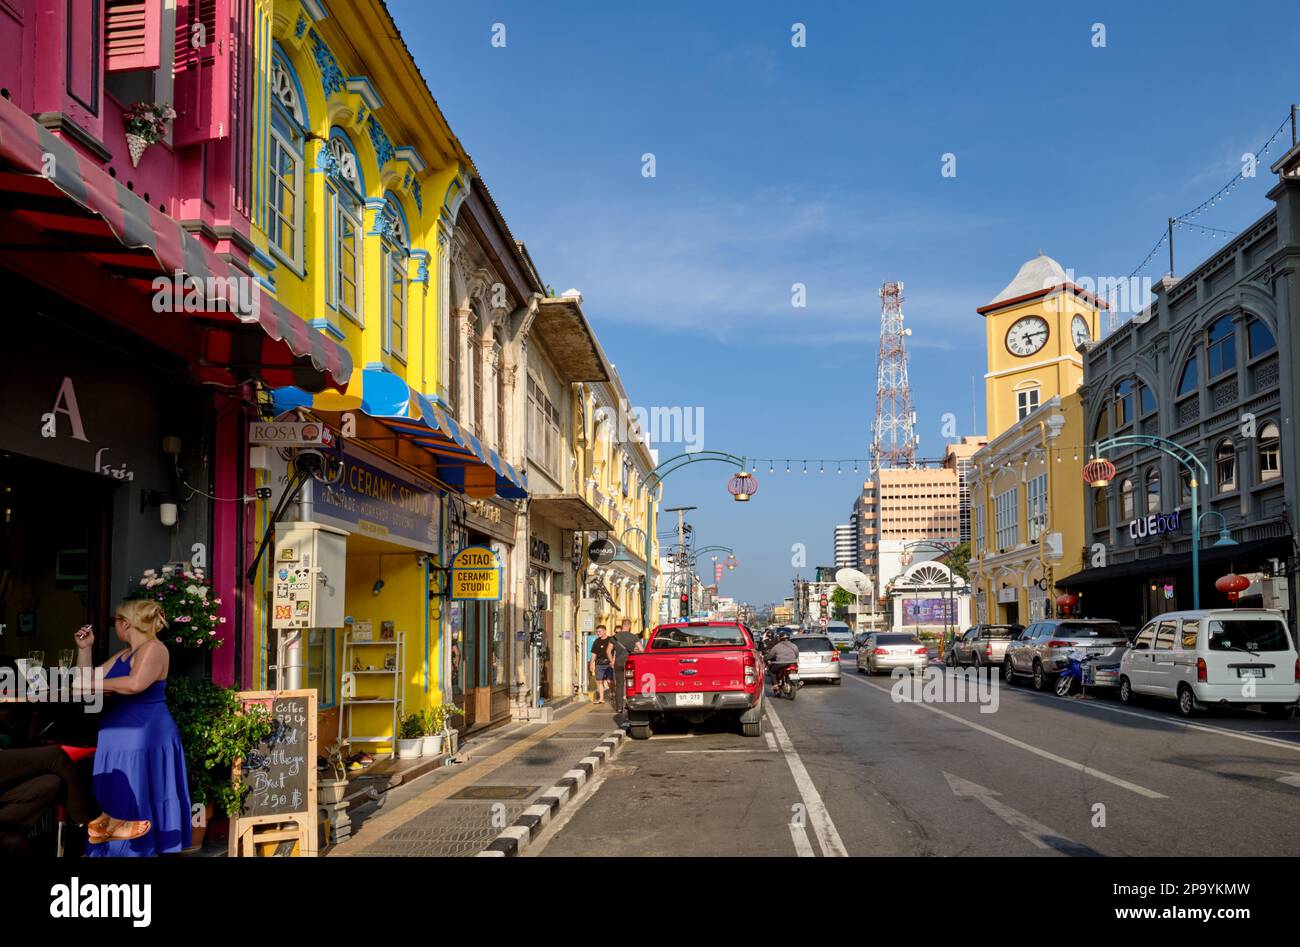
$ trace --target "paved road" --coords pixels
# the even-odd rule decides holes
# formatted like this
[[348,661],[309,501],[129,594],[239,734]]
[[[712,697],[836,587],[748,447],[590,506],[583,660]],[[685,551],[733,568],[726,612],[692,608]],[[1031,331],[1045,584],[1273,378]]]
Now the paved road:
[[890,678],[860,676],[849,658],[841,686],[807,685],[794,701],[769,701],[763,739],[746,739],[719,727],[659,732],[650,740],[628,742],[607,774],[546,844],[543,855],[1064,855],[1291,855],[1300,849],[1300,721],[1278,721],[1247,711],[1224,711],[1183,722],[1166,703],[1125,709],[1113,698],[1065,699],[1020,687],[997,686],[997,712],[982,713],[976,703],[906,703],[893,700]]

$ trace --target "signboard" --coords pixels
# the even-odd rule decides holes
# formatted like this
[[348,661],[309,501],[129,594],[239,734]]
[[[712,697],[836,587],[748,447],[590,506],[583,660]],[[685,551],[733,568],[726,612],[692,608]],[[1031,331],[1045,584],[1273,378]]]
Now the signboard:
[[905,599],[901,601],[902,625],[949,625],[955,623],[955,602],[945,598],[931,598],[929,599]]
[[998,588],[996,596],[996,601],[1000,604],[1016,603],[1018,599],[1018,591],[1013,587],[1008,588]]
[[455,554],[451,564],[451,598],[455,600],[499,600],[501,596],[501,569],[499,557],[492,549],[484,546],[470,546],[462,549]]
[[316,690],[240,691],[238,698],[243,707],[262,706],[272,715],[273,731],[234,767],[234,784],[248,786],[240,814],[232,818],[229,839],[229,855],[258,855],[258,846],[295,847],[298,855],[314,857],[317,853],[317,724]]
[[362,533],[426,552],[435,552],[439,531],[440,506],[434,486],[420,483],[380,460],[345,449],[342,462],[342,475],[338,484],[310,481],[313,521],[335,526],[353,533]]
[[607,565],[615,559],[617,551],[614,543],[607,539],[597,539],[588,546],[588,556],[593,563],[600,565]]
[[1177,532],[1181,531],[1181,511],[1175,511],[1168,514],[1154,514],[1130,521],[1128,529],[1130,537],[1135,540]]
[[251,444],[269,445],[283,447],[310,447],[329,446],[334,443],[333,434],[327,426],[317,421],[300,421],[296,422],[282,421],[255,421],[250,423],[249,432],[249,440]]

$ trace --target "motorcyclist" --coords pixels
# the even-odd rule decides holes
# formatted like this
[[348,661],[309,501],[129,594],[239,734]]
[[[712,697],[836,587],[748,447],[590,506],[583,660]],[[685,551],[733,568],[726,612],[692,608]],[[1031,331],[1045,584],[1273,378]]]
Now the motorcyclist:
[[781,632],[776,643],[766,652],[765,656],[768,666],[773,671],[773,685],[775,693],[786,667],[790,665],[798,665],[799,651],[797,647],[789,638],[788,633]]

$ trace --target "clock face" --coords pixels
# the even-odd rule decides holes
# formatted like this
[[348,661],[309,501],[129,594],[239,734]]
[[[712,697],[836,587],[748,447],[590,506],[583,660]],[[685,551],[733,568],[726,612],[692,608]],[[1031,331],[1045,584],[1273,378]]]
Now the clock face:
[[1086,319],[1082,316],[1076,315],[1073,319],[1071,324],[1072,338],[1076,348],[1083,343],[1091,340],[1091,335],[1090,328]]
[[1008,330],[1006,338],[1006,346],[1012,354],[1023,357],[1031,355],[1042,349],[1046,343],[1049,335],[1049,326],[1045,320],[1036,316],[1029,316],[1017,320]]

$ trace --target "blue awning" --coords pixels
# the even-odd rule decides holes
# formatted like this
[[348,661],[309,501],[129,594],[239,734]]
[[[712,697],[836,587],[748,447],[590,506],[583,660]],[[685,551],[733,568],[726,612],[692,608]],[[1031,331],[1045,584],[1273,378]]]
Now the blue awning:
[[436,478],[461,492],[474,497],[497,496],[508,499],[527,498],[526,477],[502,459],[496,451],[486,449],[476,437],[463,430],[440,402],[414,390],[399,376],[384,369],[357,369],[344,392],[328,391],[314,394],[298,388],[288,387],[273,391],[273,402],[278,413],[300,407],[321,415],[354,411],[373,419],[406,442],[421,448],[436,464]]

